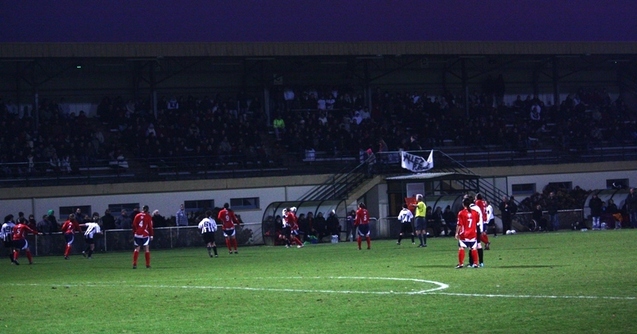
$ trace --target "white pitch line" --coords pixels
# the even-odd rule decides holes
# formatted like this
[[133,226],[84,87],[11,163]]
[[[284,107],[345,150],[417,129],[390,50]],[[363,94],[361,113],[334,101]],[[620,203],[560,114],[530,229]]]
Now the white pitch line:
[[270,292],[290,292],[313,293],[356,294],[387,295],[441,295],[467,297],[502,298],[551,299],[581,299],[586,300],[595,299],[618,300],[637,300],[637,297],[625,296],[579,296],[535,295],[509,294],[485,294],[465,293],[441,292],[450,286],[440,282],[421,279],[407,278],[377,277],[354,277],[340,276],[318,277],[255,277],[245,278],[250,280],[259,279],[327,279],[362,280],[376,280],[403,281],[427,284],[432,284],[437,286],[431,289],[416,291],[368,291],[346,290],[312,289],[270,288],[246,287],[214,286],[165,285],[150,285],[146,284],[138,285],[131,285],[126,282],[112,283],[92,283],[88,282],[84,284],[48,284],[34,283],[30,284],[24,283],[0,283],[0,285],[25,286],[45,286],[68,287],[102,287],[106,286],[119,287],[124,283],[128,287],[174,289],[199,289],[222,290],[236,290]]

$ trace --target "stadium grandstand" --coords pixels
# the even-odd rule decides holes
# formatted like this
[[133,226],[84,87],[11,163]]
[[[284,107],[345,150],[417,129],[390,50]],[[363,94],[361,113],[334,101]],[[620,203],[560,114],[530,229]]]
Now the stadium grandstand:
[[[242,178],[314,174],[340,175],[344,171],[358,173],[373,160],[376,165],[363,170],[380,178],[404,173],[399,164],[389,164],[399,150],[425,155],[433,149],[438,171],[466,172],[472,168],[534,166],[539,173],[561,164],[586,164],[592,161],[637,162],[637,34],[631,15],[636,4],[619,2],[578,8],[578,18],[559,23],[561,17],[573,17],[568,2],[542,1],[517,5],[516,15],[501,15],[495,3],[487,4],[481,19],[472,15],[476,2],[454,1],[415,8],[390,9],[388,3],[372,8],[360,0],[344,5],[332,0],[323,4],[342,14],[353,13],[351,19],[327,20],[333,12],[312,4],[310,10],[300,10],[301,4],[278,4],[251,12],[254,1],[219,3],[204,9],[185,2],[157,1],[152,8],[140,1],[111,3],[131,10],[127,15],[79,1],[61,1],[74,6],[24,1],[3,10],[0,26],[0,120],[3,130],[0,145],[0,184],[6,188],[38,186]],[[442,22],[438,17],[456,17],[458,22]],[[240,20],[234,20],[236,12],[244,13]]]

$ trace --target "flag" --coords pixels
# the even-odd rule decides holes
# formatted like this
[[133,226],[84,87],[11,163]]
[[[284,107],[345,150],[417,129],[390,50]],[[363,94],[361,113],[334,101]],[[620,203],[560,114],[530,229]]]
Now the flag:
[[411,154],[401,150],[401,167],[409,170],[413,172],[423,172],[433,168],[434,167],[433,156],[433,150],[431,150],[429,157],[425,160],[423,157]]

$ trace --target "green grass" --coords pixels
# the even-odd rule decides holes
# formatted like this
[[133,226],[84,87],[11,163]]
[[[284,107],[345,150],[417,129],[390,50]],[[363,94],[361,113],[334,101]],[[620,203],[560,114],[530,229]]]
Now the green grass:
[[[408,241],[399,246],[392,240],[373,241],[371,250],[357,250],[354,243],[310,245],[302,249],[264,246],[239,248],[239,255],[228,255],[225,248],[219,247],[219,258],[208,258],[205,248],[152,251],[152,269],[144,269],[142,253],[139,269],[131,270],[131,253],[97,253],[91,261],[75,254],[66,262],[61,256],[36,258],[30,267],[22,253],[19,267],[2,258],[0,276],[0,333],[344,333],[459,333],[464,332],[505,333],[572,332],[637,333],[636,230],[522,234],[492,238],[492,250],[485,252],[485,268],[454,270],[457,259],[456,242],[451,238],[430,239],[426,249],[417,248]],[[449,286],[433,291],[441,286],[426,280]]]

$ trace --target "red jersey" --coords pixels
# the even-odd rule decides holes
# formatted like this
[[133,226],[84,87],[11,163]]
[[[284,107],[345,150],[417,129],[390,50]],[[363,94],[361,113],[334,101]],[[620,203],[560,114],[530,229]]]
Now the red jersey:
[[355,222],[355,226],[361,225],[365,225],[369,224],[369,216],[368,211],[367,209],[359,208],[356,212]]
[[481,210],[483,220],[486,221],[487,219],[487,215],[486,208],[487,206],[485,201],[483,200],[476,200],[475,203],[480,209],[480,212]]
[[459,240],[470,241],[475,241],[477,236],[476,225],[479,221],[479,213],[474,210],[465,208],[458,213],[457,231],[458,231]]
[[61,230],[64,234],[72,234],[76,231],[78,232],[82,232],[80,227],[78,223],[75,220],[71,221],[72,220],[68,220],[63,223]]
[[154,234],[153,228],[152,219],[151,215],[147,212],[139,212],[135,217],[132,225],[134,236],[142,238],[147,237],[152,237]]
[[222,228],[225,230],[230,230],[235,228],[235,223],[238,224],[238,221],[233,211],[232,211],[225,208],[221,210],[220,210],[217,217],[222,223]]
[[293,212],[289,212],[287,216],[287,222],[290,226],[292,231],[298,230],[299,229],[298,220],[296,216]]
[[20,240],[24,240],[26,236],[26,233],[29,232],[33,234],[37,234],[37,231],[36,231],[32,229],[27,225],[20,223],[14,226],[12,230],[12,239],[15,241]]

